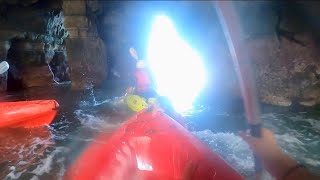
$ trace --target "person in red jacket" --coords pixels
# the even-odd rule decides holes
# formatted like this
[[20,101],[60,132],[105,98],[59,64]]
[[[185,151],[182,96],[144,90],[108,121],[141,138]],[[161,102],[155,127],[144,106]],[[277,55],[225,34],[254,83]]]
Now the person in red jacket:
[[135,87],[136,94],[143,97],[147,99],[150,98],[154,97],[157,95],[153,87],[154,83],[152,81],[151,74],[146,67],[145,62],[144,62],[141,60],[139,60],[136,64],[136,71],[134,72],[134,76],[136,80]]
[[138,60],[138,56],[137,53],[134,48],[130,48],[129,51],[131,55],[136,61],[136,68],[134,74],[133,73],[134,80],[131,87],[127,89],[127,93],[134,94],[135,94],[146,99],[147,102],[149,98],[156,98],[157,105],[163,109],[165,113],[178,122],[183,126],[186,127],[186,123],[184,119],[180,114],[176,112],[171,102],[167,97],[158,95],[156,91],[155,90],[155,85],[150,72],[146,64],[147,63],[142,60]]
[[158,95],[157,94],[154,89],[154,85],[153,81],[151,77],[151,74],[147,68],[145,62],[141,60],[138,60],[136,64],[136,68],[134,73],[133,76],[134,79],[132,83],[133,87],[128,88],[127,93],[130,93],[135,94],[146,99],[147,100],[150,98],[154,98]]

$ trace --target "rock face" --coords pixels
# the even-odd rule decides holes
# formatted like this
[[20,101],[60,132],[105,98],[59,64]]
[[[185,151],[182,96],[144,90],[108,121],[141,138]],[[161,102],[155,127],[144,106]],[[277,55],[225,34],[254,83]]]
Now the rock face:
[[[11,46],[8,52],[7,58],[10,65],[8,77],[8,90],[15,90],[23,88],[28,88],[38,86],[50,86],[54,82],[54,78],[60,74],[64,74],[65,76],[69,76],[67,67],[63,69],[63,68],[58,69],[59,64],[51,63],[52,59],[54,58],[55,54],[59,54],[61,47],[58,45],[53,45],[41,42],[34,42],[27,40],[16,39],[11,41]],[[50,71],[55,68],[54,72]],[[66,61],[64,58],[64,64]]]
[[23,70],[22,69],[22,73],[23,75],[21,77],[23,87],[29,88],[32,87],[46,86],[50,86],[53,82],[53,75],[49,68],[45,65],[46,66],[29,66],[31,67],[25,66]]
[[[285,106],[289,106],[295,104],[299,104],[307,106],[312,106],[320,103],[320,93],[319,89],[320,77],[319,47],[317,43],[318,30],[320,26],[310,20],[320,16],[313,7],[320,7],[320,3],[314,3],[310,4],[301,2],[296,4],[277,3],[271,2],[264,2],[255,3],[245,2],[236,2],[243,27],[243,32],[247,38],[246,42],[252,62],[254,65],[259,96],[262,102],[274,105]],[[252,12],[247,10],[252,8]]]
[[72,87],[75,89],[81,89],[93,86],[97,86],[101,85],[107,76],[106,56],[106,52],[104,44],[102,40],[98,38],[72,38],[67,40],[66,44],[67,46],[68,61],[71,68],[71,75]]
[[73,0],[65,0],[63,3],[64,12],[65,16],[65,26],[70,34],[70,38],[66,42],[66,48],[67,56],[70,67],[72,86],[73,89],[81,89],[93,86],[100,86],[107,77],[107,59],[106,48],[103,41],[99,37],[96,29],[96,25],[94,19],[89,19],[87,16],[87,5],[86,1],[82,0],[75,1]]
[[63,51],[61,51],[55,52],[55,54],[53,58],[50,63],[50,65],[52,72],[54,75],[54,81],[59,82],[63,82],[70,81],[70,69],[67,63],[67,59],[65,50]]
[[58,0],[16,0],[12,1],[0,0],[0,58],[8,61],[11,67],[7,76],[1,78],[0,82],[1,91],[12,90],[37,86],[49,86],[53,83],[58,83],[72,80],[72,84],[74,88],[79,89],[94,85],[100,85],[106,77],[107,72],[106,49],[103,41],[99,38],[96,28],[96,23],[88,14],[87,10],[94,10],[95,4],[97,8],[97,1],[75,0],[66,1]]
[[248,42],[248,46],[251,51],[251,57],[255,65],[257,83],[260,96],[263,102],[275,105],[285,106],[289,106],[296,102],[305,105],[314,105],[320,102],[318,92],[319,94],[320,72],[320,67],[319,58],[316,46],[311,38],[306,35],[303,36],[306,46],[302,46],[291,42],[287,40],[280,42],[275,38],[269,38],[252,40]]
[[[133,45],[132,40],[132,36],[136,36],[134,29],[137,28],[130,21],[129,15],[127,9],[131,7],[129,2],[116,2],[96,1],[96,3],[92,3],[95,1],[89,1],[88,6],[88,14],[89,18],[97,24],[97,31],[99,35],[103,41],[106,45],[106,49],[108,53],[108,78],[114,78],[116,77],[124,80],[127,79],[130,73],[131,65],[134,66],[134,61],[130,57],[128,50],[129,50],[130,45]],[[131,16],[134,16],[135,12],[131,12]]]
[[[64,40],[68,35],[64,27],[64,17],[62,11],[62,0],[50,0],[46,1],[40,0],[16,0],[12,1],[2,0],[0,3],[0,42],[0,56],[1,60],[7,60],[10,65],[7,80],[2,78],[0,85],[2,87],[1,91],[25,88],[32,86],[46,86],[52,84],[52,74],[46,73],[51,70],[48,65],[53,58],[56,52],[59,51],[59,47],[63,46]],[[45,77],[42,81],[35,80],[30,80],[30,77]],[[25,70],[30,68],[34,71]],[[47,82],[43,80],[47,78]]]

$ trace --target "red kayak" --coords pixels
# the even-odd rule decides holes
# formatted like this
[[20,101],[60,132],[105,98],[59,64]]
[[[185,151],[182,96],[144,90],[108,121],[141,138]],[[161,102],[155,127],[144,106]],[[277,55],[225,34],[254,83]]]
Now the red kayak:
[[0,102],[0,128],[8,127],[13,128],[21,127],[26,128],[31,128],[49,124],[52,122],[57,112],[59,105],[55,100],[36,100],[34,101],[30,101],[8,102]]
[[70,168],[66,175],[66,179],[79,180],[99,179],[118,180],[130,179],[149,180],[163,179],[168,180],[189,179],[210,180],[214,179],[233,180],[243,179],[238,173],[216,154],[178,123],[162,112],[154,110],[152,111],[145,110],[133,116],[125,123],[111,136],[106,134],[98,137],[83,153]]

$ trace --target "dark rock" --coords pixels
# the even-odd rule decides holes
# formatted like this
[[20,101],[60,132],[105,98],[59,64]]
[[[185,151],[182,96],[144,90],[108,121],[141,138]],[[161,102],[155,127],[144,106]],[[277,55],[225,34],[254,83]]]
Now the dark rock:
[[62,51],[58,52],[55,52],[55,54],[51,62],[50,61],[50,65],[52,72],[53,72],[55,81],[60,82],[70,81],[70,70],[68,65],[66,56],[66,52]]
[[[55,45],[50,44],[41,42],[31,42],[27,40],[16,39],[11,41],[11,46],[8,52],[8,61],[11,66],[9,70],[9,81],[18,81],[16,82],[9,82],[9,84],[21,84],[23,85],[16,87],[22,87],[26,88],[31,87],[34,85],[29,86],[27,82],[26,83],[26,78],[22,79],[22,75],[26,68],[36,68],[36,70],[38,66],[44,66],[48,67],[48,66],[54,57],[55,53],[60,51],[64,51],[63,46]],[[68,68],[64,57],[64,62],[62,63],[59,62],[55,67],[60,68],[59,70],[55,69],[57,73],[59,78],[58,82],[69,81],[69,77]],[[42,83],[34,83],[38,86]],[[30,84],[35,84],[31,81]],[[46,81],[49,82],[51,85],[51,81]],[[35,72],[36,75],[39,72]],[[48,76],[45,73],[44,76]],[[40,70],[44,73],[45,71]],[[11,85],[10,86],[9,90],[11,89]],[[45,84],[41,84],[45,86]],[[22,81],[19,83],[17,82]],[[17,88],[12,88],[15,89]]]
[[[10,41],[11,46],[5,44],[6,48],[1,44],[0,51],[1,59],[7,60],[11,66],[8,75],[8,89],[14,89],[33,86],[42,84],[44,82],[33,82],[27,83],[25,79],[33,79],[28,73],[27,77],[22,77],[22,73],[26,71],[26,68],[37,69],[36,66],[46,66],[52,60],[55,53],[64,42],[68,35],[68,34],[64,27],[64,17],[62,11],[62,0],[2,0],[0,3],[0,40],[4,41]],[[43,77],[47,76],[45,70],[39,70],[43,73]],[[6,52],[5,49],[9,49]]]
[[10,47],[10,45],[8,41],[4,41],[0,42],[0,59],[4,60],[5,59],[7,58],[7,54]]
[[42,87],[51,86],[53,83],[53,77],[52,73],[49,68],[49,66],[29,66],[31,67],[25,66],[23,70],[22,69],[22,74],[21,78],[22,82],[24,88],[37,87]]
[[[27,3],[23,1],[19,1],[15,7],[15,3],[7,4],[2,4],[2,8],[6,11],[2,14],[5,20],[6,21],[1,23],[0,34],[0,38],[5,40],[11,39],[15,37],[24,37],[29,36],[30,40],[51,43],[53,42],[62,43],[67,36],[67,32],[64,28],[63,22],[62,5],[62,1],[55,1],[54,3],[50,3],[51,1],[46,3],[34,1],[30,1],[31,4]],[[19,6],[20,3],[25,5],[23,6]],[[5,32],[8,31],[8,33]]]
[[[72,89],[82,89],[93,86],[97,86],[102,85],[103,81],[106,79],[108,70],[106,49],[104,42],[100,38],[97,33],[97,22],[92,14],[96,10],[92,9],[96,1],[93,1],[87,4],[87,1],[81,0],[75,1],[67,0],[63,2],[63,8],[65,16],[65,26],[70,35],[66,42],[66,51],[69,67],[70,65],[70,76],[72,83]],[[90,4],[90,7],[87,5]]]
[[307,47],[302,46],[293,42],[286,40],[280,43],[274,38],[266,38],[247,41],[248,48],[250,51],[251,58],[254,63],[256,71],[256,77],[259,95],[263,102],[275,105],[286,106],[290,106],[294,100],[299,103],[310,104],[316,104],[320,102],[319,99],[320,95],[315,95],[320,92],[318,87],[320,82],[317,78],[317,72],[320,67],[315,45],[311,37],[307,34],[304,35],[300,35],[304,37],[304,41],[307,43]]
[[72,85],[73,89],[82,89],[93,86],[97,86],[101,85],[107,76],[107,68],[106,59],[107,59],[105,46],[103,42],[100,38],[71,38],[66,41],[68,64],[69,62],[71,77]]
[[319,78],[320,66],[317,40],[320,28],[319,23],[313,20],[319,18],[320,14],[318,10],[320,3],[314,2],[292,2],[261,1],[257,2],[243,1],[234,2],[242,27],[241,31],[246,39],[246,44],[249,51],[250,57],[254,66],[256,82],[260,99],[264,103],[281,106],[303,105],[310,106],[315,105],[320,103],[319,98],[320,94],[319,83]]
[[23,68],[24,65],[44,65],[46,64],[45,43],[39,42],[31,42],[23,40],[15,40],[11,42],[11,46],[8,53],[8,59],[9,63],[18,65],[17,66],[18,69]]

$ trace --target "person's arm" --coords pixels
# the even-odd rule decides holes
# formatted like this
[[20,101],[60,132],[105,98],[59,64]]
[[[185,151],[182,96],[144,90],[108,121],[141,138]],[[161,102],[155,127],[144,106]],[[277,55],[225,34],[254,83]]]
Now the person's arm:
[[136,85],[136,80],[137,82],[135,75],[133,75],[129,77],[129,83],[128,84],[129,86],[126,91],[127,93],[132,94],[134,93],[134,89]]
[[262,131],[262,138],[257,138],[253,137],[245,133],[241,133],[240,136],[248,143],[250,147],[254,152],[261,160],[265,169],[275,178],[281,180],[290,180],[299,179],[312,180],[319,179],[320,177],[314,175],[310,173],[307,169],[300,165],[294,160],[282,152],[282,151],[277,145],[276,140],[273,135],[271,131],[263,128]]
[[129,77],[129,86],[134,87],[136,84],[136,80],[137,82],[135,75],[136,74],[131,74],[133,75]]

